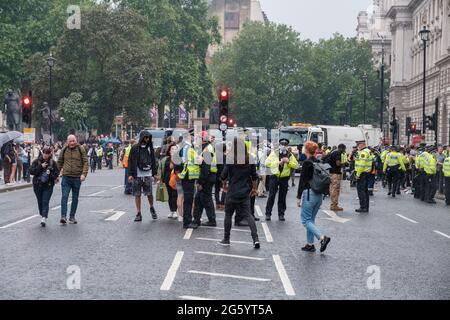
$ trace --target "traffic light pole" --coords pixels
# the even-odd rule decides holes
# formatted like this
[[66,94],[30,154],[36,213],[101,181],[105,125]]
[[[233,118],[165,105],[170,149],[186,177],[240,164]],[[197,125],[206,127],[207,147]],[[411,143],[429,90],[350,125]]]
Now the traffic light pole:
[[424,56],[423,63],[423,97],[422,116],[423,121],[422,126],[422,132],[424,137],[425,137],[426,131],[426,114],[425,110],[426,106],[426,41],[423,41],[424,50],[423,51],[423,58]]
[[50,144],[53,144],[53,140],[52,121],[52,68],[50,65],[49,72],[49,124],[50,140]]
[[383,45],[382,52],[381,72],[380,79],[381,77],[381,83],[380,102],[380,128],[383,133],[383,123],[384,103],[384,51],[384,46]]
[[436,98],[435,101],[435,119],[434,123],[435,127],[434,133],[435,131],[435,145],[437,148],[438,144],[438,132],[439,124],[438,126],[439,118],[439,98]]

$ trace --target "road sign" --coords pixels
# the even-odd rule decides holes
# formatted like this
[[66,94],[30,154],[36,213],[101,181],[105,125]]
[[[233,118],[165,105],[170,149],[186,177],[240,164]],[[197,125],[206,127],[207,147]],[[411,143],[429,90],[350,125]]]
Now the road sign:
[[24,143],[29,144],[34,144],[35,142],[35,128],[24,128],[23,141]]
[[221,123],[219,127],[219,128],[221,131],[225,131],[229,128],[228,127],[226,123]]

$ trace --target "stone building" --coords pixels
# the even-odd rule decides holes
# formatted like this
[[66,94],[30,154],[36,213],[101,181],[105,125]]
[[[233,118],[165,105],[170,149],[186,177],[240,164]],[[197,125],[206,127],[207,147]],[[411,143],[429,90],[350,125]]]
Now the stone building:
[[[389,114],[396,108],[396,117],[399,121],[400,129],[400,143],[406,144],[406,118],[411,117],[416,124],[418,129],[422,129],[423,81],[423,60],[424,48],[419,33],[424,27],[431,31],[429,40],[426,47],[427,62],[426,67],[426,115],[431,116],[435,110],[435,102],[438,102],[438,144],[450,144],[450,64],[450,0],[380,0],[375,2],[382,10],[383,14],[382,18],[388,23],[392,41],[391,50],[391,80],[389,92]],[[435,132],[428,130],[425,136],[425,142],[429,144],[434,143]],[[361,24],[359,33],[364,34],[365,27]]]

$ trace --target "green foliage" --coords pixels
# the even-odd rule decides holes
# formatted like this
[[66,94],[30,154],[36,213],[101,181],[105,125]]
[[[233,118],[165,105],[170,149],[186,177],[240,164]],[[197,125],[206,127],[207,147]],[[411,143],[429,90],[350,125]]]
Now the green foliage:
[[60,119],[61,127],[60,131],[58,135],[63,137],[68,135],[71,130],[82,131],[87,131],[89,127],[88,121],[88,106],[87,102],[84,102],[82,94],[77,92],[76,94],[75,92],[70,94],[67,98],[62,98],[59,105],[58,111],[58,115]]
[[234,107],[232,111],[237,118],[238,125],[274,127],[281,124],[289,124],[293,122],[307,122],[327,124],[338,124],[346,112],[349,99],[349,93],[352,92],[353,114],[353,125],[363,123],[363,97],[364,83],[362,79],[364,73],[368,75],[367,123],[375,123],[377,117],[375,95],[377,84],[376,75],[372,66],[372,53],[369,45],[358,41],[354,38],[347,39],[337,34],[330,40],[322,40],[317,44],[300,40],[299,34],[284,25],[257,23],[248,23],[232,43],[222,48],[213,58],[211,69],[216,86],[226,85],[232,89],[231,103]]

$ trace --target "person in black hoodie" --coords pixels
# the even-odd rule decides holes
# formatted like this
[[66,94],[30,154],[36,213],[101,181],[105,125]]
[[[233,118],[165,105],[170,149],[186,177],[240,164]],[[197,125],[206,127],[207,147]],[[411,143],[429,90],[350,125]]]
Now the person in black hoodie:
[[152,140],[152,135],[147,131],[145,130],[140,133],[139,140],[131,149],[129,159],[129,167],[128,180],[132,185],[133,194],[135,197],[135,202],[137,210],[137,214],[134,222],[142,222],[141,205],[141,194],[143,193],[148,199],[152,219],[157,219],[157,215],[153,205],[153,200],[152,187],[153,179],[157,174],[157,169],[155,155]]
[[49,204],[53,191],[55,183],[58,181],[59,171],[56,162],[52,160],[52,150],[48,147],[44,147],[41,154],[38,159],[34,160],[30,169],[30,174],[33,175],[33,189],[37,199],[39,212],[42,218],[41,222],[41,226],[45,228],[49,210]]
[[[255,164],[250,160],[250,156],[243,140],[235,137],[230,153],[233,159],[233,164],[226,163],[221,174],[221,178],[224,184],[224,188],[227,192],[225,203],[224,239],[218,243],[223,246],[230,246],[230,234],[232,223],[232,217],[235,212],[239,214],[243,219],[247,221],[250,228],[253,241],[254,248],[259,250],[260,246],[255,220],[251,214],[250,201],[250,197],[257,194],[258,177]],[[250,178],[253,182],[252,187],[248,182]],[[244,160],[240,158],[244,155]]]

